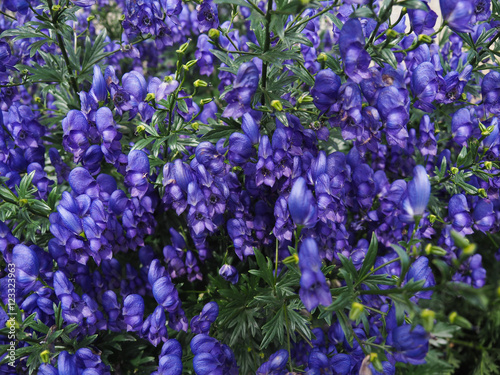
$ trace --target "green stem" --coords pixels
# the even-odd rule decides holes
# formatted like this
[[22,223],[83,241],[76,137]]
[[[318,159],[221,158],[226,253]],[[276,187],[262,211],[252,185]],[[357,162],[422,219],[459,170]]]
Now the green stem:
[[[380,289],[374,290],[359,290],[358,292],[359,294],[378,295],[402,294],[409,292],[403,288],[393,288],[395,289],[379,290]],[[426,288],[419,289],[418,292],[427,291],[435,291],[436,287],[428,287]]]
[[289,362],[290,372],[294,373],[293,372],[293,369],[291,359],[292,358],[291,351],[291,344],[289,328],[289,322],[287,312],[287,306],[288,305],[284,304],[284,313],[286,326],[287,340],[287,344],[289,356]]
[[[271,41],[270,32],[270,27],[272,12],[271,14],[273,2],[272,0],[268,0],[266,16],[265,15],[266,20],[265,33],[265,41],[264,46],[263,53],[265,53],[269,50]],[[261,104],[264,105],[265,103],[265,93],[267,82],[267,75],[268,63],[264,62],[262,70],[262,87],[263,91],[261,99]]]
[[14,17],[8,14],[7,13],[0,10],[0,14],[2,14],[7,17],[15,21],[16,21],[18,20]]

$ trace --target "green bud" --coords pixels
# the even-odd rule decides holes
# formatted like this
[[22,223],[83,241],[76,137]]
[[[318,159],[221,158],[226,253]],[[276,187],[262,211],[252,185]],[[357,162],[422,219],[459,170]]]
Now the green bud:
[[463,249],[470,245],[470,243],[468,239],[467,239],[459,233],[454,230],[451,230],[450,234],[456,246],[457,246],[462,249]]
[[433,245],[432,245],[430,249],[430,254],[436,255],[439,256],[443,256],[447,255],[447,251],[441,247]]
[[327,54],[326,54],[323,52],[318,55],[317,60],[319,62],[323,62],[327,61]]
[[283,107],[280,101],[278,100],[275,100],[271,101],[271,106],[277,110],[278,111],[282,111],[283,109]]
[[364,312],[364,305],[361,304],[357,302],[353,302],[351,308],[349,315],[349,319],[353,320],[354,321],[358,320],[363,312]]
[[196,131],[200,130],[199,129],[199,123],[197,122],[193,122],[191,125],[192,129]]
[[309,4],[311,0],[300,0],[301,4],[301,5],[305,6]]
[[220,34],[219,30],[213,28],[209,30],[208,35],[210,39],[218,39],[220,35]]
[[143,125],[138,125],[136,128],[136,134],[141,133],[144,131],[145,131],[145,126]]
[[434,326],[435,315],[434,311],[428,309],[424,309],[421,313],[421,317],[423,321],[423,325],[424,329],[428,332],[430,332]]
[[91,15],[87,17],[87,22],[89,22],[95,19],[95,16]]
[[299,260],[299,258],[297,254],[293,254],[293,255],[286,257],[283,261],[284,264],[298,264]]
[[450,170],[451,173],[455,175],[456,174],[460,171],[459,170],[457,167],[451,167]]
[[56,12],[60,10],[61,8],[61,6],[59,5],[53,5],[51,9],[52,9],[52,11]]
[[180,46],[176,51],[178,54],[184,54],[188,47],[190,42],[190,38],[189,40]]
[[208,83],[202,80],[199,79],[197,80],[193,83],[194,87],[207,87],[208,85]]
[[195,60],[191,60],[186,63],[186,66],[189,68],[195,65],[198,60],[196,58]]
[[481,134],[484,136],[489,136],[494,130],[494,125],[492,125],[490,126],[483,131],[482,132]]
[[166,77],[165,75],[164,82],[169,83],[173,81],[174,79],[172,76],[168,75]]
[[425,34],[420,34],[418,37],[418,41],[421,43],[431,44],[432,42],[432,38],[429,36]]
[[18,205],[22,207],[28,204],[28,200],[24,198],[23,199],[19,199],[18,203],[20,204]]
[[485,161],[484,164],[485,169],[490,170],[492,169],[492,162],[490,161]]
[[34,100],[36,101],[34,102],[41,103],[42,101],[42,99],[40,97],[36,96],[35,96]]
[[22,75],[26,75],[30,72],[26,69],[23,69],[21,72]]
[[50,361],[50,352],[49,350],[45,350],[40,353],[41,362],[42,361],[44,363],[49,363]]
[[373,352],[369,354],[370,358],[370,362],[374,367],[376,371],[383,372],[384,370],[382,364],[379,358],[378,359],[378,354],[374,352]]
[[390,29],[386,31],[387,38],[392,40],[397,38],[399,34],[395,30],[391,29]]
[[500,297],[500,285],[497,289],[497,296]]
[[145,99],[146,102],[149,102],[155,99],[155,94],[153,93],[148,93]]
[[475,252],[477,248],[477,245],[473,243],[466,246],[463,250],[463,254],[467,256],[473,255]]
[[299,104],[304,103],[309,103],[313,102],[313,98],[312,97],[307,94],[309,93],[304,93],[298,98],[298,102]]
[[487,198],[487,194],[485,189],[483,188],[479,188],[478,191],[479,196],[481,196],[483,198]]
[[206,99],[201,99],[200,101],[200,105],[205,105],[213,101],[213,98],[204,98]]
[[432,225],[436,220],[437,218],[435,215],[431,214],[428,217],[429,220]]
[[119,17],[119,21],[124,21],[125,19],[125,14],[123,14]]
[[460,327],[467,329],[471,329],[472,328],[472,324],[465,318],[459,315],[458,314],[458,313],[454,311],[455,312],[450,313],[449,318],[450,323],[457,325]]

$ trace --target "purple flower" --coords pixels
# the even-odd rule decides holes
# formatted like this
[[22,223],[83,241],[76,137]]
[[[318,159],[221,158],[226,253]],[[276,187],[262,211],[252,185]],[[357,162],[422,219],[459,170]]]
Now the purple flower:
[[418,146],[420,151],[424,156],[428,155],[435,156],[437,153],[437,142],[434,134],[435,130],[434,125],[430,120],[430,118],[428,115],[424,115],[421,120],[419,128],[420,135],[419,140]]
[[257,370],[256,375],[270,375],[279,374],[286,369],[286,365],[289,358],[289,354],[287,350],[281,349],[276,352],[269,357],[269,360],[262,364]]
[[408,9],[408,13],[410,21],[410,23],[415,34],[425,34],[430,35],[434,32],[434,28],[436,21],[438,17],[434,11],[430,9],[426,1],[421,1],[426,4],[428,10],[416,9]]
[[450,200],[448,206],[448,215],[452,225],[453,229],[460,233],[464,235],[473,233],[472,226],[473,222],[468,206],[466,198],[463,194],[455,194]]
[[265,135],[261,137],[260,142],[258,154],[258,161],[256,167],[256,186],[259,186],[263,184],[273,188],[276,178],[274,172],[274,168],[273,155],[271,147],[268,136]]
[[403,218],[407,221],[411,221],[418,220],[417,217],[422,217],[426,209],[430,197],[431,187],[427,173],[423,166],[418,165],[414,168],[413,173],[414,177],[413,180],[408,183],[408,193],[407,197],[403,202],[403,208],[407,216]]
[[[413,263],[409,269],[405,279],[405,283],[411,281],[417,282],[422,280],[426,281],[425,282],[422,287],[425,288],[431,287],[435,285],[435,280],[431,269],[428,264],[430,263],[427,257],[421,256]],[[432,296],[433,291],[421,291],[416,293],[413,299],[419,298],[430,299]]]
[[299,295],[307,310],[310,311],[317,307],[320,304],[324,306],[328,306],[332,303],[332,299],[329,287],[326,283],[326,279],[321,269],[321,260],[319,256],[317,244],[315,240],[311,238],[306,238],[302,243],[299,252],[299,265],[301,272],[300,287]]
[[330,69],[326,69],[318,72],[315,78],[315,83],[311,91],[311,95],[313,98],[314,105],[322,112],[328,114],[334,111],[333,105],[334,106],[339,98],[339,91],[341,84],[341,79]]
[[107,91],[107,86],[100,68],[98,65],[94,65],[92,88],[91,90],[95,97],[97,102],[102,102],[106,101],[108,92]]
[[127,325],[127,331],[139,331],[143,324],[144,305],[144,301],[141,295],[135,294],[129,294],[125,299],[123,303],[123,308],[122,312],[124,317],[124,320]]
[[38,285],[37,281],[40,266],[38,257],[34,251],[25,245],[19,244],[14,247],[12,257],[12,262],[15,266],[16,286],[23,289],[23,294],[32,291],[35,286]]
[[407,143],[408,133],[406,126],[409,119],[408,96],[394,86],[390,86],[382,89],[377,99],[376,106],[381,117],[386,126],[387,142],[391,145],[397,145],[405,149]]
[[127,158],[128,162],[126,170],[125,183],[126,186],[129,187],[130,191],[132,197],[137,197],[140,199],[145,195],[147,191],[149,186],[147,178],[150,168],[149,161],[148,157],[146,153],[140,150],[133,150],[129,153]]
[[473,227],[485,233],[488,232],[492,226],[495,222],[495,217],[494,208],[492,202],[484,200],[480,200],[476,205],[474,209],[472,216],[475,223]]
[[340,32],[339,43],[340,52],[345,68],[346,73],[354,82],[359,83],[364,79],[370,78],[370,72],[367,70],[371,61],[371,57],[364,48],[365,44],[365,39],[360,20],[353,18],[347,21]]
[[227,281],[232,282],[230,283],[235,284],[238,282],[239,276],[238,272],[235,267],[232,266],[227,264],[225,264],[220,268],[219,273],[219,275],[225,279]]
[[389,331],[386,343],[394,348],[395,352],[391,353],[398,362],[408,363],[413,365],[417,365],[426,363],[425,358],[428,351],[428,347],[429,341],[428,336],[425,330],[422,326],[418,325],[413,328],[408,323],[402,326],[396,327]]
[[484,77],[481,83],[481,91],[483,99],[484,104],[487,110],[492,113],[497,115],[500,114],[500,73],[494,70],[492,70]]
[[467,145],[467,141],[471,135],[474,129],[474,125],[469,109],[465,108],[462,108],[453,114],[451,123],[452,127],[453,137],[458,144],[463,146]]
[[311,191],[308,189],[306,181],[303,177],[299,177],[294,183],[290,194],[288,198],[288,206],[290,214],[295,224],[307,227],[307,228],[314,227],[318,219],[317,214],[317,205],[314,197]]
[[89,133],[89,125],[83,113],[76,110],[71,110],[62,122],[63,132],[63,145],[66,150],[74,155],[74,162],[78,163],[87,149],[90,145],[87,137]]
[[212,0],[203,0],[201,4],[198,8],[198,13],[197,18],[199,23],[198,24],[199,31],[203,34],[213,28],[217,29],[219,25],[218,13],[216,4],[214,4]]
[[473,15],[474,5],[474,0],[440,0],[440,6],[443,17],[444,20],[451,29],[456,32],[462,32],[467,33],[472,32],[471,24],[471,20]]
[[225,99],[228,105],[221,116],[237,119],[250,110],[250,104],[253,96],[257,90],[259,79],[259,71],[254,63],[250,61],[251,62],[244,63],[239,67],[238,72],[231,91],[226,94]]
[[216,302],[208,302],[203,308],[201,312],[198,316],[193,317],[190,324],[192,332],[196,334],[209,334],[211,324],[215,321],[219,313],[219,308]]
[[414,96],[419,99],[414,103],[415,108],[421,109],[426,112],[432,112],[435,108],[432,104],[436,96],[438,88],[438,78],[432,63],[428,62],[424,62],[417,66],[412,73],[411,84],[412,91]]

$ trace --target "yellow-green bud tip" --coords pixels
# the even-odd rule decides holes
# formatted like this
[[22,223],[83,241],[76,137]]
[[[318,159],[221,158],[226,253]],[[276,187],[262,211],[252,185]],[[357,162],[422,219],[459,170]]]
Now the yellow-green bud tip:
[[275,100],[271,101],[271,106],[277,110],[278,111],[282,111],[283,109],[283,107],[280,101],[278,100]]
[[207,87],[208,85],[208,83],[202,80],[199,79],[197,80],[192,84],[196,87]]
[[209,38],[214,39],[215,39],[219,38],[220,34],[219,30],[213,28],[209,30],[208,34]]

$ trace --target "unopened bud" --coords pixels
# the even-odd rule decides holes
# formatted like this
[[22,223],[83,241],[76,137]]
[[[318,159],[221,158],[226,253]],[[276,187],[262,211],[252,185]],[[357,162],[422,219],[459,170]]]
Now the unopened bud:
[[351,308],[349,315],[349,319],[353,320],[354,321],[358,320],[363,312],[364,312],[364,305],[361,304],[357,302],[353,302]]
[[487,198],[487,194],[485,189],[483,188],[479,188],[478,191],[479,196],[483,198]]
[[434,311],[428,309],[424,309],[421,313],[421,317],[423,321],[423,325],[424,329],[428,332],[430,332],[434,326],[435,315]]
[[50,361],[50,352],[49,350],[45,350],[40,353],[41,362],[42,361],[44,363],[49,363]]
[[189,40],[183,44],[179,47],[180,48],[175,51],[180,54],[184,54],[188,47],[190,42],[190,40]]
[[148,93],[145,99],[146,102],[149,102],[155,99],[155,94],[153,93]]
[[280,101],[278,100],[275,100],[271,101],[271,106],[277,110],[278,111],[282,111],[283,109],[283,107]]
[[26,69],[23,69],[21,72],[22,75],[26,75],[30,72]]
[[490,161],[485,161],[484,164],[485,169],[487,170],[491,170],[493,165],[492,166],[492,162]]
[[424,34],[420,34],[418,37],[418,41],[421,43],[425,43],[428,44],[432,43],[432,38],[428,35]]
[[437,217],[435,215],[431,214],[430,214],[428,218],[431,224],[432,224],[436,221]]
[[220,35],[220,31],[216,29],[213,28],[209,30],[208,35],[210,39],[218,39]]
[[199,123],[197,122],[193,122],[191,125],[192,129],[196,131],[199,130]]
[[286,257],[283,261],[284,264],[298,264],[299,260],[299,258],[297,254],[293,254],[293,255]]
[[119,21],[124,21],[126,17],[125,14],[123,14],[119,17]]
[[451,173],[455,175],[456,174],[460,171],[459,170],[457,167],[451,167],[450,170]]
[[454,311],[455,312],[450,313],[449,318],[450,323],[457,325],[460,327],[467,329],[471,329],[472,328],[472,324],[465,318],[459,315],[458,314],[458,313]]
[[454,230],[451,230],[450,234],[456,246],[457,246],[462,249],[470,245],[470,242],[463,236],[459,233]]
[[59,5],[53,5],[51,9],[52,9],[52,11],[56,12],[60,10],[61,8],[61,6]]
[[298,99],[298,103],[309,103],[313,102],[314,99],[306,93],[303,93]]
[[323,62],[327,61],[327,54],[326,54],[323,52],[322,52],[318,55],[317,60],[319,62]]
[[202,80],[199,79],[197,80],[193,83],[194,87],[207,87],[208,85],[208,83]]
[[200,100],[200,105],[205,105],[213,101],[213,98],[205,98]]
[[39,97],[37,96],[34,98],[35,102],[40,103],[42,102],[42,99]]
[[138,125],[136,128],[136,133],[140,133],[144,131],[145,131],[145,126],[143,125]]
[[87,17],[87,22],[89,22],[95,19],[95,16],[91,15]]
[[463,250],[463,254],[467,256],[473,255],[475,253],[477,246],[477,245],[473,243],[466,246]]
[[392,40],[397,38],[399,34],[395,30],[391,29],[387,30],[386,34],[388,39],[392,39]]

